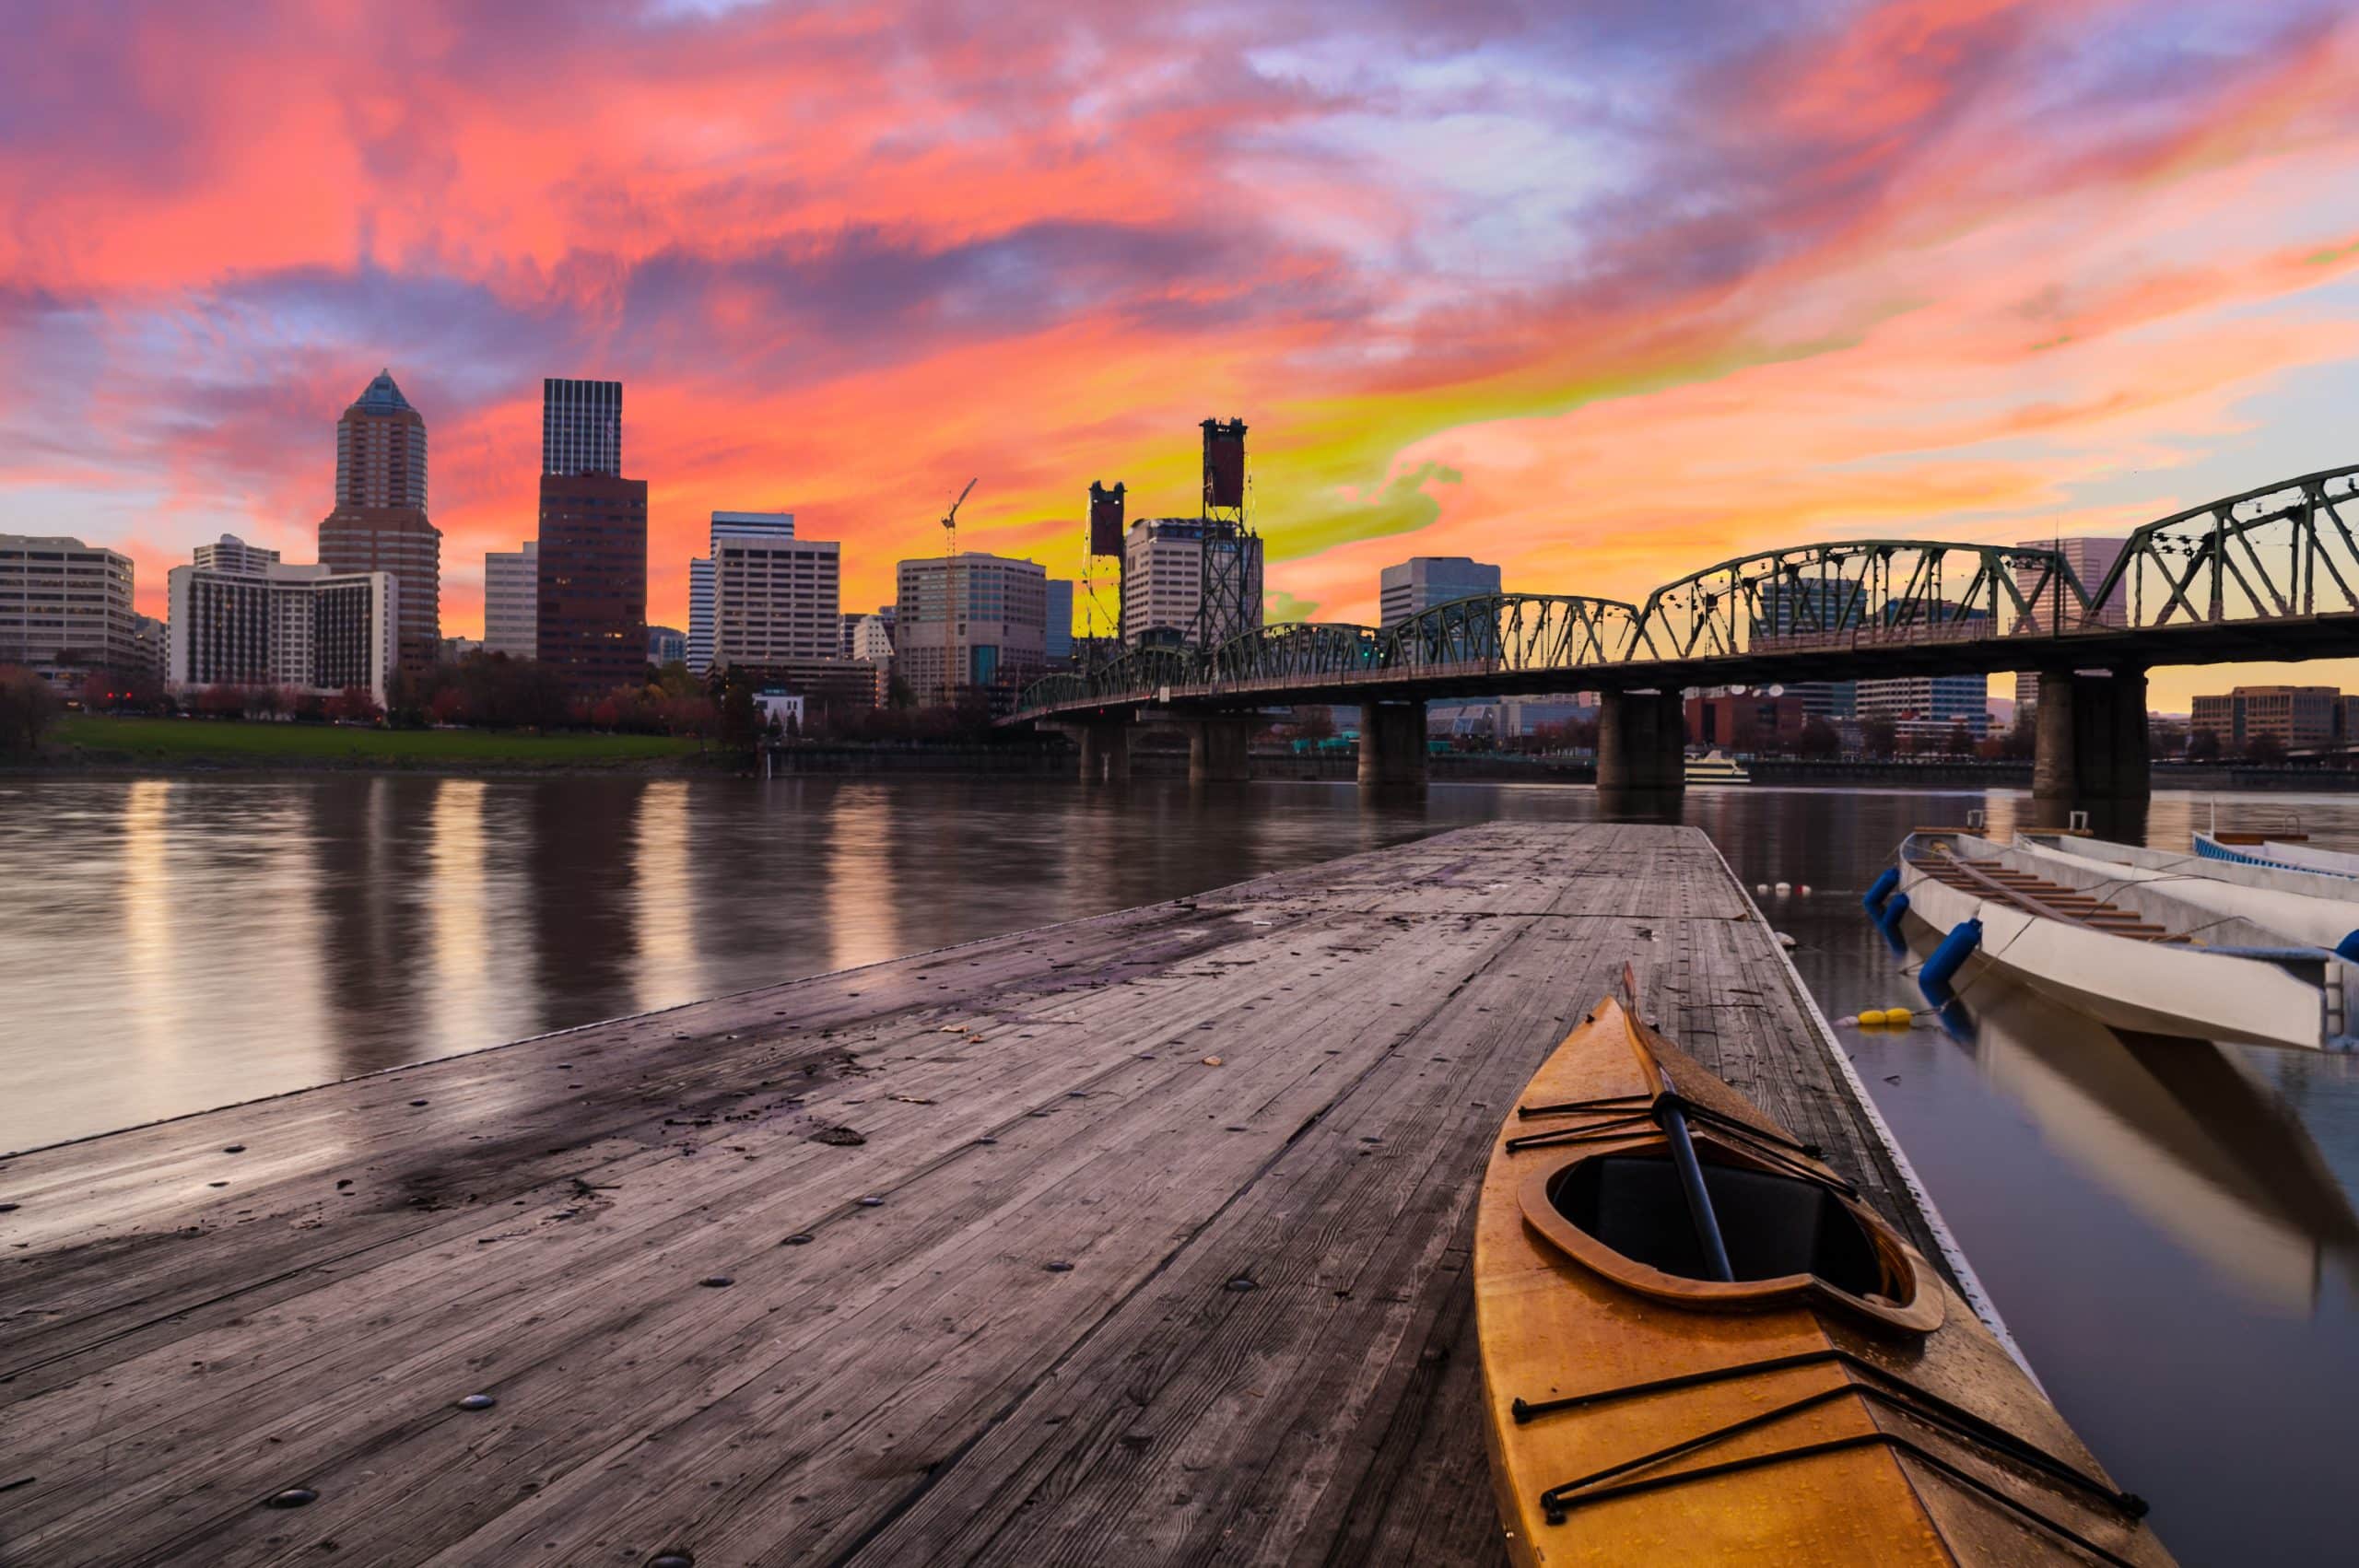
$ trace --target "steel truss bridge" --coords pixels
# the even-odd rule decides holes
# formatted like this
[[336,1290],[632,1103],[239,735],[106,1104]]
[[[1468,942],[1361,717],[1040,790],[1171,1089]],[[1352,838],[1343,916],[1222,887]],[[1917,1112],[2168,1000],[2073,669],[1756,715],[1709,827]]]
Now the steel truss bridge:
[[1086,673],[1050,675],[1023,691],[1010,724],[1152,705],[1203,711],[1297,702],[1365,702],[1486,697],[1592,689],[1645,690],[2041,669],[2143,669],[2150,666],[2359,654],[2359,464],[2296,477],[2182,511],[2138,528],[2104,579],[2083,584],[2057,550],[1927,540],[1862,540],[1795,545],[1728,560],[1656,589],[1640,603],[1571,594],[1500,593],[1446,602],[1386,628],[1310,622],[1273,625],[1209,648],[1140,648]]

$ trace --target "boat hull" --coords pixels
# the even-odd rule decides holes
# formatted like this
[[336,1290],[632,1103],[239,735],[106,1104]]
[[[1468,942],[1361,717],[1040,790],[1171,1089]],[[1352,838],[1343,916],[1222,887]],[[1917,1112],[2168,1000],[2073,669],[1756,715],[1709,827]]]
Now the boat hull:
[[2206,860],[2346,879],[2359,879],[2359,856],[2281,841],[2264,840],[2256,845],[2226,844],[2208,833],[2199,831],[2193,836],[2196,854]]
[[2188,946],[2137,941],[2034,914],[2005,902],[1954,888],[1904,859],[1900,889],[1908,898],[1908,914],[1943,935],[1971,919],[1982,922],[1981,941],[1971,964],[1997,966],[2031,988],[2120,1030],[2295,1048],[2319,1049],[2330,1036],[2323,989],[2271,962]]

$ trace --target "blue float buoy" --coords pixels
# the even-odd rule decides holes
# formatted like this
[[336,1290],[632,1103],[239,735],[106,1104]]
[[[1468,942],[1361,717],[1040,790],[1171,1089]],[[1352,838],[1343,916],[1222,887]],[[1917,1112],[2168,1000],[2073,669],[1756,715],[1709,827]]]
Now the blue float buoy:
[[1887,867],[1872,883],[1862,896],[1863,906],[1872,913],[1880,913],[1885,901],[1898,885],[1899,874],[1897,868]]
[[1983,928],[1978,918],[1958,922],[1943,938],[1919,973],[1919,989],[1938,1008],[1953,997],[1949,982],[1979,944]]

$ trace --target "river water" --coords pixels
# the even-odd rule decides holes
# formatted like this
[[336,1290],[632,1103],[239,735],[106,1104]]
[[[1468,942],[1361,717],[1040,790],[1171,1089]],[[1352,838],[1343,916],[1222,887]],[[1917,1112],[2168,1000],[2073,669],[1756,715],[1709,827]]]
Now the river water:
[[[0,779],[0,1150],[28,1148],[541,1032],[1183,894],[1490,817],[1591,818],[1592,790],[1547,787],[1437,785],[1422,803],[1365,802],[1353,785],[1262,784],[1194,794],[1176,780],[1090,791],[1056,780],[803,778],[768,781],[316,777],[294,779]],[[1976,1036],[1964,1043],[1934,1031],[1839,1031],[1881,1109],[2048,1389],[2122,1483],[2156,1502],[2155,1527],[2187,1563],[2316,1562],[2349,1550],[2342,1478],[2359,1446],[2359,1058],[2123,1040],[2025,993],[1984,982],[1968,993]],[[2003,832],[2025,805],[2013,793],[1731,789],[1690,790],[1684,818],[1708,830],[1747,882],[1810,884],[1812,895],[1762,899],[1828,1016],[1919,1000],[1856,901],[1907,828],[1985,809]],[[2223,813],[2298,812],[2318,842],[2359,848],[2359,802],[2274,796]],[[2148,817],[2148,841],[2182,848],[2209,804],[2165,794]]]

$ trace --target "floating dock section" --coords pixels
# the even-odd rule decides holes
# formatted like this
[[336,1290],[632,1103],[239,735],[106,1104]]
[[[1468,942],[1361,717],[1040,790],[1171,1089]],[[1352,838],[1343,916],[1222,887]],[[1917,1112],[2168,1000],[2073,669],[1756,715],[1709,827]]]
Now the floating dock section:
[[1483,1447],[1466,1251],[1489,1140],[1536,1064],[1630,964],[1649,1013],[1705,1064],[1826,1153],[1932,1259],[1948,1249],[1769,930],[1708,839],[1693,828],[1498,823],[1202,895],[560,1034],[0,1161],[0,1563],[698,1563],[1487,1562],[1502,1561]]

